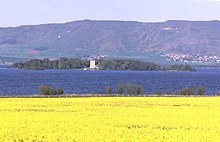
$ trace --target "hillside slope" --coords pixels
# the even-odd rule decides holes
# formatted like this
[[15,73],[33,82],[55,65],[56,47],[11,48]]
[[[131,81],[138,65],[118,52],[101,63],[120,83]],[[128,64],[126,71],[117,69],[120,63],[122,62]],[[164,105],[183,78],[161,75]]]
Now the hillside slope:
[[180,53],[184,54],[188,53],[192,54],[213,55],[220,56],[220,21],[209,21],[205,22],[201,21],[169,21],[158,23],[147,23],[123,21],[100,21],[84,20],[82,21],[76,21],[63,24],[50,24],[4,28],[0,28],[0,57],[25,58],[42,58],[46,57],[50,58],[67,57],[74,57],[78,55],[106,55],[112,57],[130,57],[156,60],[160,60],[159,53]]

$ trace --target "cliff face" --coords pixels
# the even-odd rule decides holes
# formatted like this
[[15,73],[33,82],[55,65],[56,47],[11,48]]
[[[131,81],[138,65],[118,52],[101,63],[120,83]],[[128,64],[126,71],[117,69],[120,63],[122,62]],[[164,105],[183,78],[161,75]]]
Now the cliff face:
[[220,21],[209,21],[205,22],[201,21],[169,21],[158,23],[148,23],[117,21],[98,21],[84,20],[82,21],[78,21],[62,24],[51,24],[28,26],[24,26],[9,28],[0,28],[0,56],[21,58],[36,58],[47,57],[51,58],[62,57],[73,57],[77,55],[106,55],[114,57],[144,57],[157,52],[170,53],[182,53],[214,55],[220,56]]

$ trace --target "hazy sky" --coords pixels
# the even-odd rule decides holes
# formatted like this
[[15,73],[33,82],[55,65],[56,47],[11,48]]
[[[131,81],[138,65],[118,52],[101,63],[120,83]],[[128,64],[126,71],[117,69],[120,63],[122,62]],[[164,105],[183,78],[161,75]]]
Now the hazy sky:
[[220,20],[220,0],[0,0],[0,27],[16,26],[23,25],[29,25],[47,23],[59,23],[68,22],[76,20],[88,19],[97,20],[119,20],[134,21],[151,22],[171,20]]

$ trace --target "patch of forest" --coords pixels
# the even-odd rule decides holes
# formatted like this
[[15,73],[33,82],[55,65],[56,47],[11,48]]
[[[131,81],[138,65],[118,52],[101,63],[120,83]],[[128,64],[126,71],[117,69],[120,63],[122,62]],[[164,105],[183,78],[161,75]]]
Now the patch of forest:
[[[126,59],[102,59],[100,60],[96,60],[97,69],[102,70],[136,70],[145,71],[143,70],[152,71],[166,70],[179,71],[195,71],[195,70],[192,66],[188,65],[178,65],[162,66],[159,65],[151,62],[147,62],[138,60]],[[90,61],[85,59],[73,58],[67,59],[69,58],[62,58],[54,60],[51,60],[47,58],[45,59],[34,59],[27,61],[23,62],[15,63],[11,66],[14,68],[29,70],[36,70],[57,69],[89,69],[90,65]]]

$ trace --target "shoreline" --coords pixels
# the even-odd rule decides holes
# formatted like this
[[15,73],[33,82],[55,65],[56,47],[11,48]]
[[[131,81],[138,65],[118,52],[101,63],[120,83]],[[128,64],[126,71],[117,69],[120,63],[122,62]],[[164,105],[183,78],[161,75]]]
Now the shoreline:
[[111,95],[105,94],[72,94],[56,95],[42,95],[36,94],[38,95],[10,95],[6,96],[4,95],[0,96],[0,98],[95,98],[108,98],[106,97],[115,98],[133,98],[142,98],[153,97],[170,98],[174,97],[179,98],[183,97],[186,98],[198,98],[215,97],[220,97],[217,95],[204,95],[200,96],[196,95],[164,95],[158,95],[154,94],[150,95],[145,95],[147,94],[136,96],[138,95],[132,96],[134,95],[127,96],[129,95],[119,95],[115,94]]

